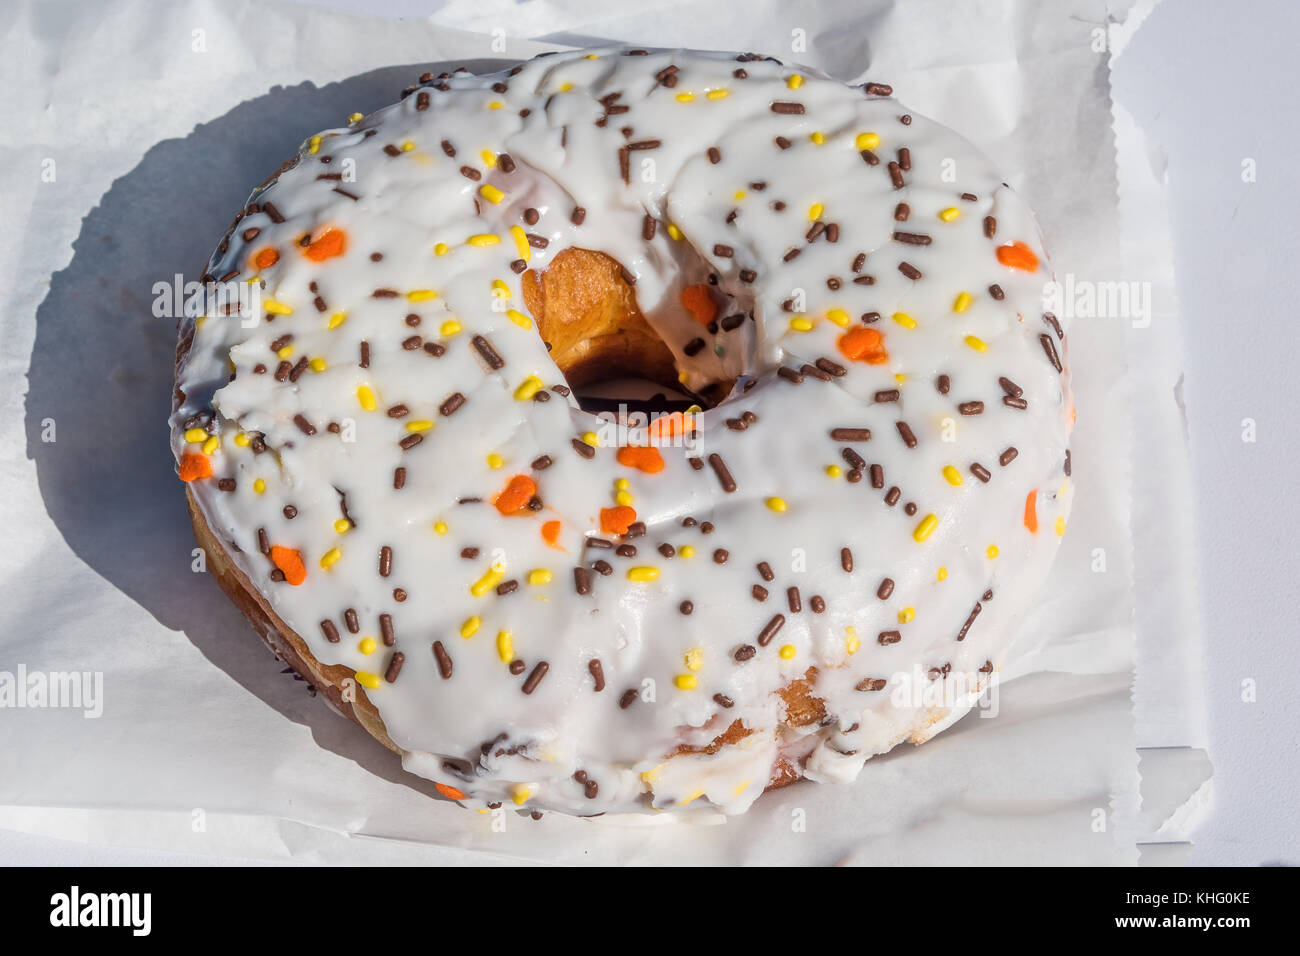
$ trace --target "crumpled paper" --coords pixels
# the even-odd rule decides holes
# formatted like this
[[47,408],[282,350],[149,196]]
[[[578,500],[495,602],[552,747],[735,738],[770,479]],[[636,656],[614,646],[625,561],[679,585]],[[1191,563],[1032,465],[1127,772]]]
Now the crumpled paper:
[[[596,820],[472,814],[437,798],[428,782],[403,774],[395,757],[285,674],[208,576],[193,569],[195,547],[166,439],[175,322],[154,315],[158,284],[193,278],[244,197],[312,132],[388,103],[421,72],[462,65],[485,70],[559,46],[610,42],[759,51],[819,68],[848,82],[888,81],[906,106],[956,128],[987,151],[1037,211],[1057,272],[1088,283],[1124,278],[1123,239],[1164,207],[1136,202],[1124,222],[1108,78],[1111,11],[1099,0],[1034,3],[751,3],[645,1],[638,4],[454,1],[429,20],[390,21],[273,2],[18,2],[0,41],[0,75],[28,101],[0,131],[10,182],[1,198],[0,273],[10,304],[0,321],[0,510],[8,540],[0,555],[0,673],[76,671],[102,675],[102,716],[72,708],[0,707],[0,828],[200,854],[283,860],[448,863],[1134,863],[1152,824],[1139,816],[1138,737],[1133,708],[1135,615],[1150,601],[1172,607],[1193,578],[1170,569],[1159,541],[1138,548],[1152,564],[1134,570],[1134,522],[1168,524],[1170,504],[1133,469],[1133,448],[1143,447],[1144,467],[1175,482],[1187,469],[1154,463],[1151,455],[1178,455],[1177,414],[1134,415],[1134,401],[1174,402],[1143,377],[1148,361],[1167,373],[1180,363],[1177,336],[1136,336],[1131,317],[1077,318],[1070,341],[1079,416],[1072,457],[1078,492],[1070,529],[1043,598],[1027,615],[992,717],[969,716],[922,748],[903,747],[869,762],[854,786],[796,785],[766,796],[744,817],[680,823],[665,817]],[[1165,738],[1175,738],[1198,708],[1160,703],[1164,685],[1158,665],[1145,680]],[[1157,323],[1177,325],[1169,259],[1153,255],[1139,276],[1158,286]],[[1195,626],[1164,639],[1195,643]]]

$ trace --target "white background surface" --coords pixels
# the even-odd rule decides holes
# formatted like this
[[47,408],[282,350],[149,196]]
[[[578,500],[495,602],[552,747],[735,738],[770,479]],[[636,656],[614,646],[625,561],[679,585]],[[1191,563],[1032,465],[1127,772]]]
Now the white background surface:
[[[1297,549],[1291,536],[1300,512],[1287,480],[1300,461],[1293,444],[1300,434],[1287,401],[1296,345],[1297,257],[1300,252],[1295,164],[1300,158],[1299,109],[1293,104],[1294,54],[1289,45],[1300,24],[1300,7],[1291,3],[1213,3],[1206,0],[1166,0],[1147,21],[1115,68],[1115,93],[1167,156],[1184,334],[1187,345],[1185,399],[1196,493],[1195,528],[1201,575],[1211,750],[1215,766],[1216,813],[1197,836],[1196,861],[1210,863],[1300,862],[1300,794],[1300,755],[1290,725],[1299,693],[1289,671],[1300,623],[1293,581]],[[0,831],[0,861],[71,863],[211,862],[210,858],[89,847]],[[323,6],[411,14],[437,5],[414,0],[364,3],[360,0],[320,0]],[[1242,419],[1257,422],[1257,442],[1242,442]],[[1242,702],[1242,683],[1254,680],[1258,702]],[[1257,182],[1242,182],[1242,162],[1255,161]]]

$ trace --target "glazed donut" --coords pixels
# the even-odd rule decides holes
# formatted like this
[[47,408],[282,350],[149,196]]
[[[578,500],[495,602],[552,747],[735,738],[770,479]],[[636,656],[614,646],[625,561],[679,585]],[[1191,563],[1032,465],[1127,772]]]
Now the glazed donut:
[[[274,177],[256,189],[207,265],[205,309],[181,322],[171,439],[199,540],[223,586],[281,657],[445,795],[470,805],[589,814],[696,806],[741,813],[767,788],[795,780],[852,781],[867,759],[903,741],[922,742],[964,714],[997,676],[1020,614],[1041,587],[1069,515],[1071,405],[1063,328],[1041,305],[1050,271],[1033,215],[981,154],[955,133],[903,109],[881,83],[853,87],[768,57],[610,48],[544,56],[495,75],[427,74],[397,104],[311,137]],[[573,389],[623,375],[664,382],[696,404],[643,421],[584,412]],[[244,316],[220,295],[231,287],[252,301]]]

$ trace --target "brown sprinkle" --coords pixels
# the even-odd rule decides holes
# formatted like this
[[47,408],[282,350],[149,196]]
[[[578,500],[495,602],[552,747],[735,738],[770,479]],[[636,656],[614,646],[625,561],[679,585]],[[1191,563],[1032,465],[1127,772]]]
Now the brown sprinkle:
[[545,661],[540,661],[533,669],[521,688],[524,694],[530,695],[541,682],[549,669],[549,663]]
[[401,671],[404,664],[405,656],[403,652],[397,651],[392,654],[385,675],[385,681],[391,684],[395,682]]

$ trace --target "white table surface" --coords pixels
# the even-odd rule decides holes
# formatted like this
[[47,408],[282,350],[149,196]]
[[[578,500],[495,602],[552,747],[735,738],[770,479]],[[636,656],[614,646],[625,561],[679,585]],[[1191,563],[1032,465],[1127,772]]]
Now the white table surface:
[[[1300,630],[1295,529],[1300,522],[1300,503],[1290,487],[1300,470],[1300,430],[1293,405],[1296,353],[1300,346],[1300,118],[1293,87],[1298,68],[1293,38],[1300,34],[1300,5],[1286,0],[1166,0],[1155,9],[1115,67],[1114,95],[1132,113],[1167,159],[1181,313],[1187,350],[1184,397],[1195,494],[1194,522],[1198,554],[1211,758],[1214,764],[1215,811],[1195,837],[1193,861],[1208,864],[1300,863],[1300,745],[1291,724],[1300,702],[1300,688],[1291,671]],[[13,864],[179,864],[224,862],[207,856],[108,847],[0,830],[0,860]],[[438,8],[439,0],[299,0],[338,9],[411,17]],[[1245,419],[1255,421],[1256,441],[1242,441]],[[1243,182],[1243,164],[1253,160],[1255,182]],[[1245,681],[1254,681],[1255,701],[1242,700]]]

